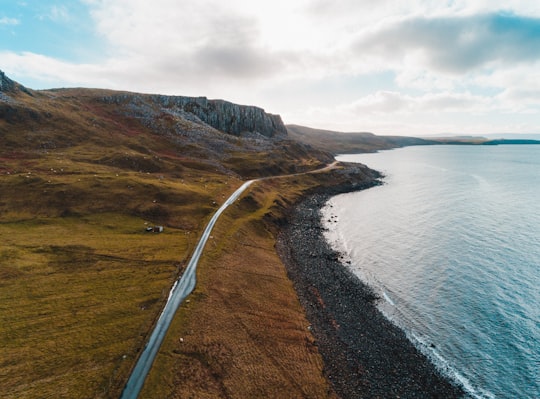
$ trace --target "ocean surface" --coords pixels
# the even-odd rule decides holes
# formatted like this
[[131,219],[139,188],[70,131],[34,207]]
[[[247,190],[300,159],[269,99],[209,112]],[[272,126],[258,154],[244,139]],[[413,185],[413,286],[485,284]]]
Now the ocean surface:
[[341,195],[331,199],[323,211],[323,221],[328,230],[326,234],[334,248],[344,253],[355,273],[380,295],[380,310],[405,331],[410,339],[446,374],[461,384],[472,398],[540,398],[540,145],[504,145],[500,146],[433,146],[411,147],[372,154],[338,156],[340,161],[361,162],[385,174],[384,185],[359,192]]

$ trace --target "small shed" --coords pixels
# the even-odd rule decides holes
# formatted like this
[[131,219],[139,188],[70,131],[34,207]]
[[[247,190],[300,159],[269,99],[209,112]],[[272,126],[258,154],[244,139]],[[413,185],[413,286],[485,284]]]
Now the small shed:
[[150,232],[159,233],[163,232],[164,228],[163,226],[149,226],[145,228],[146,232]]

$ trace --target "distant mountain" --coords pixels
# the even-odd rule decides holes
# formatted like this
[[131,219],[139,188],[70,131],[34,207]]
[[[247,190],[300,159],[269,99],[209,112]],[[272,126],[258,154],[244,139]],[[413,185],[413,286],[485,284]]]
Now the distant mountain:
[[540,140],[540,134],[528,133],[529,134],[521,133],[501,133],[497,134],[488,134],[484,136],[489,140]]
[[354,132],[348,133],[317,129],[296,125],[287,125],[287,130],[290,138],[322,150],[331,152],[332,154],[359,153],[372,152],[408,146],[427,145],[496,145],[519,144],[540,144],[539,140],[530,139],[535,135],[507,135],[507,139],[493,139],[499,135],[488,135],[487,137],[477,136],[454,136],[450,135],[441,137],[437,136],[419,138],[415,137],[399,136],[381,136],[366,132]]
[[540,144],[540,140],[528,139],[528,135],[523,135],[516,134],[512,135],[508,135],[508,139],[501,138],[493,139],[493,137],[498,137],[498,135],[487,135],[486,137],[476,136],[453,136],[432,138],[432,140],[439,144],[452,145],[509,145]]
[[501,139],[510,140],[540,140],[540,133],[494,133],[479,135],[467,135],[447,133],[446,134],[442,134],[422,136],[422,138],[438,140],[444,139],[453,140],[503,140]]
[[498,139],[494,140],[488,140],[481,144],[485,145],[536,145],[540,144],[540,140],[524,139]]
[[438,141],[404,136],[379,136],[369,132],[348,133],[317,129],[296,125],[287,125],[287,130],[291,138],[319,149],[329,151],[334,154],[347,153],[375,152],[377,151],[407,146],[441,144]]

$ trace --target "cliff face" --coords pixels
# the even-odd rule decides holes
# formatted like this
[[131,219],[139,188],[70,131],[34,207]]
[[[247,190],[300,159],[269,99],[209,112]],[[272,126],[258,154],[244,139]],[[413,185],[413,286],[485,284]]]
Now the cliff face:
[[0,92],[10,92],[14,90],[15,88],[15,83],[11,80],[1,71],[0,72]]
[[0,100],[3,100],[5,102],[11,102],[13,96],[17,96],[21,92],[26,94],[32,96],[32,92],[22,85],[8,78],[5,73],[0,70]]
[[[279,115],[267,113],[261,108],[254,106],[239,105],[223,100],[210,100],[205,97],[197,97],[154,95],[120,92],[102,94],[97,94],[96,91],[81,89],[59,89],[54,91],[56,95],[60,94],[77,97],[84,96],[95,96],[95,100],[108,104],[119,106],[123,109],[126,116],[133,117],[145,121],[145,125],[152,127],[165,116],[171,117],[177,122],[187,121],[204,130],[209,127],[230,135],[266,138],[284,138],[288,136],[287,129]],[[35,93],[31,90],[10,79],[0,70],[0,101],[4,106],[17,104],[21,94],[33,97]]]
[[[153,95],[147,95],[132,93],[119,93],[100,98],[102,102],[130,107],[135,106],[140,109],[145,109],[147,114],[164,113],[182,117],[197,123],[209,125],[215,129],[233,135],[238,136],[248,133],[256,133],[268,138],[274,138],[287,137],[287,130],[279,115],[267,113],[261,108],[253,106],[238,105],[224,100],[210,100],[205,97],[196,97]],[[9,78],[0,70],[0,100],[5,103],[12,103],[18,93],[22,92],[32,96],[32,92]]]
[[[10,79],[0,70],[0,103],[11,103],[14,101],[11,97],[16,91],[16,86],[15,82]],[[0,109],[0,116],[3,117],[4,112]]]
[[260,107],[239,105],[222,100],[210,100],[205,97],[195,97],[152,95],[119,94],[105,97],[101,100],[108,103],[126,104],[134,101],[138,103],[145,102],[159,107],[165,113],[187,113],[192,116],[192,120],[201,122],[223,132],[237,136],[246,133],[257,133],[269,138],[287,137],[287,130],[280,116],[267,113]]

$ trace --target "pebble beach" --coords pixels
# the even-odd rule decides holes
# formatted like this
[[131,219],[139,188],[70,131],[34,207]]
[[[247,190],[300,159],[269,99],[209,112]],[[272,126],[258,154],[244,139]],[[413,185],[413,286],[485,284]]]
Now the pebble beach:
[[[383,316],[376,306],[378,299],[371,289],[357,278],[341,260],[341,255],[329,247],[323,235],[320,210],[331,196],[348,189],[342,187],[309,196],[295,206],[282,230],[276,245],[311,325],[308,327],[312,332],[324,361],[324,371],[338,396],[344,398],[464,398],[463,390],[441,375],[432,363],[409,341],[404,332]],[[366,188],[374,183],[361,187],[355,189]]]

